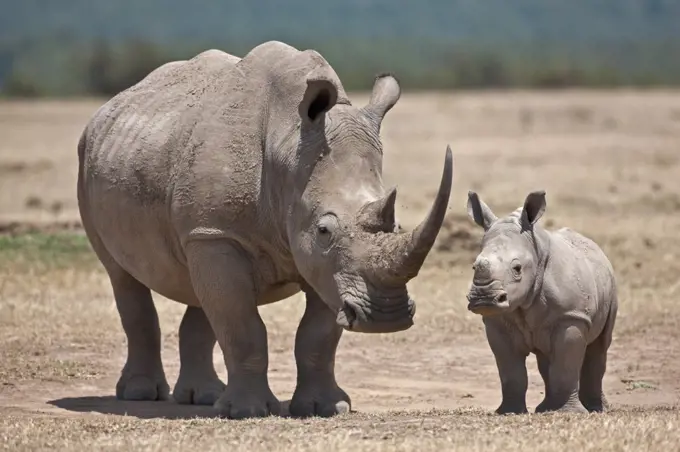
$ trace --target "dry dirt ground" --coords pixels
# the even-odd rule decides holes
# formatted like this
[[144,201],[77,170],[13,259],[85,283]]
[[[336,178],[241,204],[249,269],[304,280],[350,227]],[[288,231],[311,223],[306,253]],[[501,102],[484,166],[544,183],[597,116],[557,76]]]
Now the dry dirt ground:
[[[180,407],[172,403],[122,403],[111,397],[125,356],[126,344],[107,279],[79,231],[75,197],[76,143],[81,130],[101,101],[0,103],[0,447],[9,449],[300,450],[561,450],[574,447],[587,450],[677,450],[680,446],[680,106],[680,91],[559,92],[405,94],[383,123],[385,183],[399,185],[398,216],[410,228],[425,214],[438,184],[446,143],[451,143],[455,160],[454,189],[445,228],[419,276],[408,285],[419,305],[414,328],[394,335],[345,334],[338,351],[337,380],[352,397],[355,413],[331,419],[272,418],[248,421],[229,421],[211,418],[209,409]],[[598,241],[611,258],[620,283],[620,308],[604,386],[614,409],[607,414],[495,416],[492,411],[500,401],[500,383],[479,319],[466,310],[465,294],[480,233],[465,216],[466,192],[473,187],[498,214],[519,207],[529,189],[546,189],[549,206],[542,222],[550,227],[571,226]],[[295,381],[292,339],[303,309],[302,297],[261,308],[270,338],[270,381],[274,392],[284,401],[291,397]],[[184,307],[156,296],[163,335],[163,359],[171,387],[178,372],[177,330]],[[543,390],[534,357],[530,358],[529,410],[541,400]],[[227,377],[216,347],[215,358],[221,377]],[[352,97],[358,105],[366,100],[365,94]]]

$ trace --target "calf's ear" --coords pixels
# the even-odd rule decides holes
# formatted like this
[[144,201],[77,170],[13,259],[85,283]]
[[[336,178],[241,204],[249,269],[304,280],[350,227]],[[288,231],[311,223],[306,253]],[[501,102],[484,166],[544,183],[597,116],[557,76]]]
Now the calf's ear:
[[530,228],[541,218],[545,211],[546,207],[546,192],[543,190],[530,192],[525,200],[522,212],[522,223],[525,228]]
[[468,214],[476,224],[482,227],[485,231],[489,229],[493,222],[494,222],[498,219],[491,210],[479,197],[473,190],[468,192],[467,210]]

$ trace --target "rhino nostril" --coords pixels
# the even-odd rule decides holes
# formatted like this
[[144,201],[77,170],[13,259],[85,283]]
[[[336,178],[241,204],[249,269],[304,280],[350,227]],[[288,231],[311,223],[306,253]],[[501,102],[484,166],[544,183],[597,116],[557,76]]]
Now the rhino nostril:
[[507,300],[507,293],[502,293],[497,297],[497,301],[500,303],[506,302]]

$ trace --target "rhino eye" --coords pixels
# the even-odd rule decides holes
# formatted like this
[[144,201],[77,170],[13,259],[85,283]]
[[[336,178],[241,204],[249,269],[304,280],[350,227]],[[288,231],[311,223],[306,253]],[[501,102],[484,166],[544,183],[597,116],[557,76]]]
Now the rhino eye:
[[518,262],[514,262],[512,266],[512,269],[515,275],[519,275],[521,273],[522,269],[522,267],[520,263]]
[[321,217],[316,226],[317,234],[317,242],[323,249],[330,247],[332,244],[335,233],[339,227],[338,219],[333,213],[327,213]]

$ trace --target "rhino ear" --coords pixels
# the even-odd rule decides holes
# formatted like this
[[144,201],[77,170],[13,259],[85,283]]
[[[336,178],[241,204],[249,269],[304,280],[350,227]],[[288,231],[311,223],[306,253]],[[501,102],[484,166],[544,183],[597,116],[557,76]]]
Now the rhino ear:
[[521,216],[525,228],[529,228],[535,224],[540,219],[544,213],[546,208],[546,192],[543,190],[531,192],[526,198]]
[[468,194],[467,210],[469,215],[477,225],[481,226],[485,231],[489,229],[493,222],[494,222],[498,219],[488,206],[479,198],[478,194],[473,191],[469,191]]
[[370,100],[368,105],[364,107],[364,110],[377,121],[381,122],[385,115],[396,103],[400,97],[401,91],[399,82],[393,75],[385,73],[377,76],[373,87]]
[[338,98],[338,90],[334,83],[328,78],[316,76],[312,76],[307,79],[307,87],[302,100],[299,106],[299,114],[304,121],[314,122],[333,107],[336,103]]

